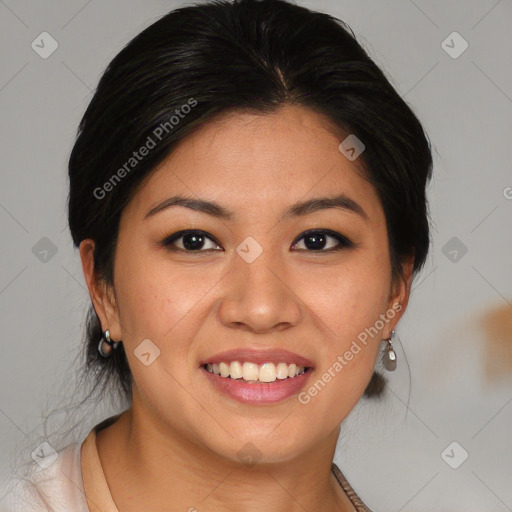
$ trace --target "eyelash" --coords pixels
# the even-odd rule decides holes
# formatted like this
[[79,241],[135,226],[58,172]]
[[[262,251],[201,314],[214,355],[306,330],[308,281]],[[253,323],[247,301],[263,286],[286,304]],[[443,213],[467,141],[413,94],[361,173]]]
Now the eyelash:
[[[336,239],[340,244],[336,247],[325,250],[323,249],[316,250],[302,249],[299,250],[302,251],[318,254],[319,253],[329,253],[341,250],[345,248],[349,248],[354,246],[354,243],[344,236],[331,230],[323,229],[317,229],[304,232],[296,239],[292,245],[293,246],[297,245],[302,239],[312,235],[323,234]],[[183,237],[188,234],[194,234],[202,236],[209,239],[219,246],[221,245],[212,236],[201,230],[184,230],[175,233],[167,237],[162,241],[162,245],[172,251],[178,251],[190,253],[202,253],[216,251],[216,249],[208,249],[190,250],[173,247],[172,244]]]

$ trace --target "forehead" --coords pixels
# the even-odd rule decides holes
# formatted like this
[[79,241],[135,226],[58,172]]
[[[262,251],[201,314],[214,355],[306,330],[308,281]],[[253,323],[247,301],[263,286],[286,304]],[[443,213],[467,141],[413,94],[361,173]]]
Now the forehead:
[[312,197],[345,194],[362,204],[369,216],[380,214],[380,206],[376,191],[356,170],[356,165],[361,166],[361,161],[350,161],[339,151],[339,145],[346,136],[323,116],[307,108],[287,105],[269,114],[257,114],[237,111],[222,115],[204,124],[180,142],[166,160],[161,163],[137,193],[129,206],[130,214],[142,219],[149,209],[172,195],[183,194],[204,199],[214,199],[235,212],[249,209],[262,213],[261,209],[277,214],[291,203]]

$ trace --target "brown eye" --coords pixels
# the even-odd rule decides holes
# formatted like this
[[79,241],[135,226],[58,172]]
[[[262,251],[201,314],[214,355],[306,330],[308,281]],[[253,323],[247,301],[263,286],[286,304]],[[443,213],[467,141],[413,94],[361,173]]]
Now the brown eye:
[[[163,241],[162,244],[172,250],[179,250],[187,252],[205,252],[219,249],[219,245],[212,237],[201,231],[195,230],[187,230],[175,233]],[[205,249],[205,245],[208,245],[208,242],[211,242],[212,246]],[[175,245],[178,241],[178,246]]]
[[[307,248],[299,250],[306,250],[314,252],[330,252],[353,246],[352,242],[341,234],[327,230],[316,230],[312,231],[308,231],[300,236],[299,241],[304,240],[304,246]],[[291,246],[295,247],[299,244],[296,242]],[[334,246],[332,240],[335,240]]]
[[[161,244],[171,250],[197,253],[223,250],[220,245],[211,235],[199,230],[184,230],[173,234],[166,238]],[[338,233],[328,230],[312,230],[301,235],[292,245],[295,249],[303,239],[305,248],[299,248],[299,250],[310,252],[331,252],[350,247],[354,245],[349,239]]]

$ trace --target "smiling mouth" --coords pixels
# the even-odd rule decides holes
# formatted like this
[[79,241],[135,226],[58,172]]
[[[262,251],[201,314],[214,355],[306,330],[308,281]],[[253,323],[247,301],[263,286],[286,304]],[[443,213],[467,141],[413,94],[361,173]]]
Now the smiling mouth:
[[268,383],[292,379],[298,377],[311,370],[312,368],[284,362],[272,363],[274,362],[259,364],[248,362],[233,361],[231,362],[209,363],[201,365],[205,370],[222,378],[250,383]]

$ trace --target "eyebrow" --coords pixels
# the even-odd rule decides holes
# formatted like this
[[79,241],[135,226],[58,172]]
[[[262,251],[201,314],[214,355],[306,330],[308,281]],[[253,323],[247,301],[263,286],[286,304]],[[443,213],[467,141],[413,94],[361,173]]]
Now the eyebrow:
[[[319,211],[333,208],[357,214],[368,222],[368,216],[362,207],[355,201],[344,194],[331,197],[320,197],[311,199],[293,204],[284,214],[282,219],[303,216]],[[236,214],[223,206],[213,201],[209,201],[176,195],[171,197],[160,203],[148,211],[143,220],[145,220],[170,207],[177,206],[187,207],[187,208],[207,214],[213,217],[225,220],[232,220]]]

